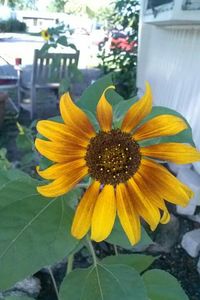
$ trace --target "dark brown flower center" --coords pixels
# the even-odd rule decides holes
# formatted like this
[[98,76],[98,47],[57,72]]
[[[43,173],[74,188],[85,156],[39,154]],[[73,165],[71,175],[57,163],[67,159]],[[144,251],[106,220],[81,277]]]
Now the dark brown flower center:
[[137,171],[141,161],[140,148],[136,141],[134,141],[130,134],[123,132],[118,129],[114,129],[109,132],[105,132],[101,131],[95,137],[91,139],[87,149],[86,155],[85,159],[89,170],[90,175],[95,179],[99,181],[103,184],[110,184],[115,185],[125,182],[134,175],[135,172]]

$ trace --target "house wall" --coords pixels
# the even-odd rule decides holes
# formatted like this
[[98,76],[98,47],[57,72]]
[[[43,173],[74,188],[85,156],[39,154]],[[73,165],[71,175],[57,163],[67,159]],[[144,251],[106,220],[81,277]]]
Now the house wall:
[[[149,81],[152,87],[155,105],[160,105],[175,109],[182,114],[188,121],[192,127],[194,140],[198,148],[200,149],[200,25],[185,25],[161,26],[149,24],[143,22],[143,17],[141,17],[139,43],[137,86],[138,86],[140,96],[144,91],[144,84],[146,80]],[[198,172],[200,172],[200,162],[194,165]]]

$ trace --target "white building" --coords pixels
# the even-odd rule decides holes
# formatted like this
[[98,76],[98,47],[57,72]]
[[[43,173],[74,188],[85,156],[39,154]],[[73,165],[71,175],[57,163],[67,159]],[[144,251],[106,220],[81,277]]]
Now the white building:
[[[141,0],[141,14],[140,25],[139,48],[137,85],[139,89],[139,94],[142,94],[144,90],[144,83],[147,79],[151,84],[154,96],[154,104],[165,106],[172,108],[180,112],[188,121],[192,127],[194,140],[198,149],[200,149],[200,0]],[[196,163],[195,167],[200,173],[200,163]]]

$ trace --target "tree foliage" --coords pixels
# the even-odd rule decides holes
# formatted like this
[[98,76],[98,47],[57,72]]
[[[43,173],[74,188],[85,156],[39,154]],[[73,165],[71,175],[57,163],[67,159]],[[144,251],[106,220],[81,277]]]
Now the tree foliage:
[[101,66],[105,74],[106,74],[112,71],[119,71],[115,76],[116,83],[120,82],[120,86],[118,86],[118,91],[126,98],[130,97],[136,93],[136,74],[137,54],[138,32],[139,10],[139,4],[138,0],[117,0],[115,6],[114,13],[111,14],[109,18],[109,24],[110,30],[117,29],[125,32],[127,36],[129,42],[134,42],[134,49],[131,51],[126,51],[119,48],[110,49],[108,53],[105,47],[100,53],[101,62]]
[[35,7],[35,5],[37,1],[35,0],[0,0],[0,4],[8,6],[12,8],[23,9],[34,9]]
[[68,1],[69,0],[55,0],[51,1],[51,2],[49,6],[49,8],[51,11],[58,12],[64,12],[65,10],[65,6]]

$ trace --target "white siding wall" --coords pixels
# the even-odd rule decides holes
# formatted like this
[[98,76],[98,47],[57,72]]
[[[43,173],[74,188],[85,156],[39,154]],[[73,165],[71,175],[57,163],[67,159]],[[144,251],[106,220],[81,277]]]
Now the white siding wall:
[[[144,92],[144,83],[147,79],[152,87],[155,105],[160,105],[175,109],[184,115],[189,122],[193,129],[194,140],[198,148],[200,149],[200,26],[196,25],[196,26],[189,25],[185,26],[167,26],[169,27],[144,24],[141,19],[138,65],[138,70],[137,85],[139,89],[139,96]],[[195,164],[195,168],[200,172],[200,163]]]

